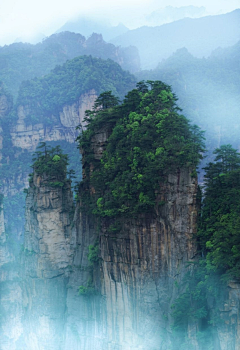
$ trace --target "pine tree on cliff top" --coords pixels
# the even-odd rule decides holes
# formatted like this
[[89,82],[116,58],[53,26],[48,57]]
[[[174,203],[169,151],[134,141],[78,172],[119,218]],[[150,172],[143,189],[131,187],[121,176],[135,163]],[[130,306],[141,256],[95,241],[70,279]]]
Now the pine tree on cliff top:
[[[127,94],[121,105],[113,105],[108,108],[99,109],[103,95],[96,101],[94,110],[86,113],[89,124],[87,128],[78,139],[79,145],[84,154],[83,164],[86,175],[84,182],[94,188],[95,193],[91,200],[93,213],[100,216],[114,217],[124,215],[132,215],[140,212],[151,211],[156,203],[157,192],[159,191],[160,183],[164,181],[169,173],[175,173],[178,169],[186,167],[194,170],[202,156],[204,150],[202,133],[197,126],[191,126],[189,122],[182,114],[176,103],[177,99],[169,86],[159,81],[138,82],[137,88]],[[94,153],[90,142],[102,127],[111,131],[101,161],[94,159]]]

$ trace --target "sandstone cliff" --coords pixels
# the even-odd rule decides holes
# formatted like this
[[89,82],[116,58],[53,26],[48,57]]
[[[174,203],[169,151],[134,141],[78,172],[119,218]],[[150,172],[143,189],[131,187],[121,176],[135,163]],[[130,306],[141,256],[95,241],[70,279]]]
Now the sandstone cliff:
[[[77,194],[78,198],[75,210],[73,204],[70,181],[66,180],[65,175],[60,173],[51,178],[44,173],[40,175],[35,171],[27,194],[25,217],[26,215],[25,238],[20,259],[15,260],[12,251],[8,249],[8,242],[3,223],[3,211],[0,211],[0,311],[1,315],[0,342],[0,350],[36,350],[106,350],[158,350],[179,349],[178,339],[172,330],[173,321],[171,308],[179,294],[179,286],[184,283],[184,275],[189,269],[185,263],[198,260],[196,241],[197,217],[197,179],[193,176],[192,169],[184,167],[169,173],[164,180],[160,181],[155,206],[152,211],[140,213],[132,217],[120,217],[121,228],[117,233],[110,230],[112,219],[95,217],[83,199],[85,191],[94,196],[95,189],[85,181]],[[208,300],[209,312],[217,316],[221,322],[213,323],[213,332],[214,350],[236,350],[239,346],[239,311],[240,287],[236,281],[231,281],[228,286],[219,292],[219,299]],[[94,164],[100,162],[111,132],[111,128],[105,125],[93,135],[89,146],[92,151],[92,164],[87,164],[83,158],[83,178],[87,181],[88,171],[94,171]],[[60,115],[61,127],[70,128],[81,120],[81,109],[85,101],[83,97],[80,103],[64,108]],[[189,349],[204,350],[199,339],[200,326],[198,322],[189,320],[185,336]],[[33,137],[29,142],[25,142],[26,135],[19,137],[22,147],[32,151],[35,146]],[[28,113],[27,108],[20,111],[19,125],[26,126],[24,121]]]
[[71,105],[66,105],[59,114],[51,117],[54,122],[53,126],[49,127],[44,126],[42,123],[29,124],[28,120],[28,116],[35,112],[26,106],[18,106],[18,119],[16,125],[12,127],[11,132],[10,130],[13,146],[19,147],[23,150],[34,151],[39,143],[42,141],[56,141],[65,140],[71,143],[74,142],[78,134],[75,128],[79,125],[85,126],[83,121],[85,114],[85,110],[92,108],[97,96],[95,90],[90,90],[89,92],[84,94],[79,97],[78,101]]
[[16,291],[19,301],[19,309],[14,314],[8,309],[11,319],[6,325],[15,335],[13,339],[5,330],[5,337],[8,338],[5,346],[1,345],[3,350],[12,349],[60,349],[63,339],[63,331],[65,323],[67,284],[69,273],[69,269],[72,264],[73,253],[71,249],[71,217],[73,214],[73,203],[70,182],[66,182],[64,187],[54,187],[49,184],[49,177],[43,176],[39,176],[35,174],[27,195],[26,206],[26,216],[25,239],[24,245],[20,262],[22,279],[18,283],[18,287]]
[[[180,291],[175,285],[180,285],[186,271],[185,263],[197,258],[195,241],[197,208],[196,201],[197,181],[186,168],[180,171],[169,175],[166,182],[161,185],[157,200],[166,203],[156,207],[153,213],[139,215],[138,218],[129,218],[121,221],[121,231],[117,234],[110,232],[108,220],[103,219],[101,231],[95,219],[81,201],[81,194],[73,216],[73,205],[70,185],[67,181],[65,188],[49,186],[49,180],[45,175],[39,176],[35,173],[27,195],[25,239],[21,260],[20,270],[10,264],[6,270],[3,265],[11,261],[11,254],[6,250],[4,228],[1,229],[1,327],[0,337],[2,350],[15,349],[89,350],[118,349],[158,350],[169,349],[176,343],[172,332],[171,306]],[[209,301],[209,307],[218,308],[222,323],[216,327],[214,350],[237,350],[239,340],[239,285],[232,281],[226,290],[220,292],[217,306],[214,300]],[[96,158],[100,160],[108,135],[107,130],[103,129],[94,138],[92,144]],[[188,332],[189,346],[196,350],[202,349],[197,340],[198,324],[189,322]],[[99,246],[99,260],[92,262],[89,256],[89,246]],[[79,293],[79,286],[86,287],[86,293]]]
[[[193,259],[196,254],[196,246],[195,242],[197,209],[196,202],[197,180],[190,176],[189,169],[183,169],[178,173],[169,175],[167,183],[163,184],[159,193],[159,201],[163,201],[167,204],[160,207],[156,207],[154,213],[140,215],[138,219],[128,219],[122,222],[121,232],[117,234],[108,232],[109,222],[103,221],[103,229],[98,235],[96,222],[85,213],[86,208],[79,206],[76,222],[76,228],[80,243],[76,250],[79,263],[83,269],[90,265],[86,258],[87,246],[97,241],[99,245],[99,262],[95,269],[96,276],[100,276],[100,283],[95,277],[94,281],[97,296],[77,296],[79,285],[87,285],[89,275],[83,279],[83,274],[75,272],[69,282],[72,287],[68,293],[68,299],[72,301],[67,312],[71,314],[74,309],[89,310],[79,314],[75,319],[70,316],[72,332],[72,336],[68,335],[68,341],[76,349],[102,349],[164,349],[171,345],[171,306],[177,294],[175,283],[181,281],[186,270],[185,263]],[[104,128],[94,136],[91,146],[96,159],[100,160],[109,132]],[[78,327],[82,323],[88,324],[86,328]],[[96,312],[100,308],[98,317]]]
[[15,343],[23,331],[21,319],[22,311],[22,291],[20,283],[20,276],[18,267],[15,260],[14,250],[8,236],[5,231],[4,218],[3,206],[1,203],[0,212],[0,349],[15,349]]

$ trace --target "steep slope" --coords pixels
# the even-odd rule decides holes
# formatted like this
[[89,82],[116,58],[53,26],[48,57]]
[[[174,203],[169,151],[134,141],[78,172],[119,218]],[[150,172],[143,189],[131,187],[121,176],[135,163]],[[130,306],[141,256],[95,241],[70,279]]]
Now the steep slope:
[[239,9],[229,13],[222,15],[204,17],[196,19],[192,19],[188,18],[184,19],[157,27],[143,27],[132,30],[110,41],[116,45],[127,46],[134,45],[138,48],[140,56],[142,69],[151,69],[156,67],[161,60],[167,58],[178,49],[186,46],[190,53],[197,57],[206,57],[210,55],[213,50],[219,47],[227,47],[236,43],[240,38],[240,11]]
[[[76,339],[79,338],[79,347],[100,349],[105,348],[114,349],[118,347],[124,349],[163,349],[171,344],[173,339],[171,332],[171,305],[176,297],[177,291],[175,284],[181,281],[186,270],[185,263],[194,259],[196,252],[195,242],[197,210],[196,201],[197,181],[182,159],[182,168],[173,165],[178,156],[175,151],[185,145],[170,146],[173,163],[168,172],[154,170],[154,162],[152,157],[152,167],[141,162],[141,153],[149,152],[147,140],[141,141],[141,130],[149,131],[148,138],[154,137],[154,118],[158,119],[159,139],[163,134],[169,135],[164,120],[178,115],[174,110],[174,102],[166,98],[164,103],[160,96],[171,93],[165,84],[154,83],[149,93],[146,85],[140,84],[139,88],[129,93],[122,107],[111,110],[95,111],[95,116],[80,140],[83,151],[83,182],[80,186],[78,217],[76,228],[80,238],[78,260],[83,268],[89,266],[86,262],[86,245],[90,243],[88,257],[92,267],[79,290],[81,295],[79,302],[77,296],[78,288],[77,271],[72,273],[76,277],[69,281],[72,288],[68,292],[74,302],[67,307],[70,315],[85,301],[84,314],[68,318],[76,334],[69,329],[68,340],[72,347],[76,347]],[[132,157],[130,149],[136,150],[137,146],[142,150],[135,154],[133,160],[139,165],[128,174],[125,160],[121,159],[119,164],[106,164],[106,155],[110,152],[112,162],[116,154],[120,159],[123,153],[129,161]],[[151,182],[150,188],[144,179],[144,167],[149,169],[148,177],[156,178],[156,189]],[[124,201],[124,192],[120,178],[121,174],[129,186],[128,199]],[[153,202],[147,199],[151,186],[155,189]],[[152,155],[159,147],[150,138]],[[178,130],[182,135],[186,132],[187,124],[182,120],[182,128]],[[139,172],[142,173],[143,183],[135,184]],[[169,140],[168,136],[161,152],[167,152]],[[93,257],[94,248],[99,251],[99,259]],[[96,316],[100,297],[100,318]],[[111,173],[115,174],[116,182],[112,184]],[[168,118],[162,115],[168,106]],[[85,322],[90,328],[78,327]],[[156,97],[155,104],[151,104],[152,96]],[[190,336],[194,344],[194,329]],[[136,185],[139,199],[133,190]],[[84,228],[87,236],[83,244]],[[117,134],[122,127],[121,139]],[[196,142],[196,150],[201,146]],[[112,197],[111,190],[116,201]]]
[[[109,93],[100,94],[93,110],[87,113],[88,125],[79,140],[83,155],[83,180],[79,185],[74,212],[70,182],[67,178],[67,156],[62,153],[59,147],[51,148],[44,145],[36,155],[26,201],[26,231],[21,261],[18,267],[9,265],[7,274],[3,267],[8,263],[5,252],[2,264],[1,285],[1,346],[3,350],[13,349],[88,350],[119,349],[127,350],[184,349],[205,350],[207,346],[213,345],[214,350],[235,350],[239,343],[239,285],[235,279],[222,285],[215,296],[215,288],[207,290],[209,297],[202,299],[208,271],[203,270],[203,281],[198,281],[191,291],[189,302],[189,282],[186,277],[195,283],[199,276],[199,256],[196,245],[198,205],[197,179],[195,167],[202,155],[202,134],[197,127],[192,127],[186,118],[180,114],[170,87],[160,82],[140,83],[126,97],[122,105],[117,105],[117,100]],[[206,305],[209,319],[202,308],[193,312],[192,308],[199,297]],[[176,313],[178,318],[185,317],[182,328],[175,329]],[[5,249],[4,229],[0,248]]]
[[[43,165],[41,156],[37,159],[32,180],[31,180],[26,201],[26,220],[24,246],[21,255],[21,259],[15,267],[15,274],[22,276],[16,281],[15,275],[15,285],[5,282],[4,294],[1,294],[1,306],[5,306],[4,299],[8,297],[9,307],[1,316],[1,330],[0,334],[1,344],[1,349],[57,349],[61,346],[65,319],[67,284],[67,278],[69,274],[69,267],[72,262],[72,252],[70,248],[71,240],[71,218],[74,211],[70,181],[66,179],[66,160],[61,153],[54,158],[54,152],[47,150],[45,154],[49,155],[49,160],[45,155]],[[45,163],[45,169],[44,173],[40,172]],[[50,165],[50,159],[54,159]],[[46,170],[46,162],[49,166]]]
[[1,191],[5,196],[5,207],[7,211],[6,220],[15,232],[22,233],[24,197],[20,192],[29,185],[27,178],[30,171],[31,154],[40,142],[49,142],[55,145],[57,141],[69,152],[71,167],[75,169],[79,178],[82,172],[75,168],[79,161],[79,152],[75,146],[68,148],[67,143],[74,143],[76,138],[80,131],[75,129],[78,125],[85,126],[83,121],[85,110],[91,109],[98,94],[105,90],[113,90],[121,99],[127,91],[134,86],[135,79],[130,73],[123,71],[119,65],[110,60],[106,61],[88,56],[83,56],[67,62],[62,66],[58,66],[48,76],[24,82],[21,86],[17,100],[13,107],[11,96],[5,92],[2,93],[2,114],[1,123],[4,136],[2,142],[2,154],[0,174],[1,178]]

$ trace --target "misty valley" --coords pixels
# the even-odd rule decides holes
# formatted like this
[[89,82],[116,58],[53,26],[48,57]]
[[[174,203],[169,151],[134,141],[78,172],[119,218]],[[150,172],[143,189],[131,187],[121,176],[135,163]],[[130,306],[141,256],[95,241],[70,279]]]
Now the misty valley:
[[81,17],[66,23],[59,30],[37,43],[27,43],[22,40],[0,47],[0,350],[240,350],[240,72],[240,9],[207,17],[203,7],[188,6],[176,8],[169,6],[146,17],[147,25],[132,30],[123,24],[113,26]]

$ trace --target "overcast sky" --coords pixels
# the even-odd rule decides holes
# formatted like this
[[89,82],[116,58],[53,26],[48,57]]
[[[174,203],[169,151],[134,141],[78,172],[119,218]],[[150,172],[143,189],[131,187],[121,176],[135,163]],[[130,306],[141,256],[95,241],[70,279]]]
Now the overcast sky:
[[15,41],[16,38],[23,37],[32,36],[38,33],[42,33],[45,35],[49,35],[53,33],[67,21],[75,16],[83,15],[98,18],[108,18],[115,24],[122,22],[129,27],[135,27],[141,24],[141,20],[147,15],[154,11],[169,5],[177,7],[190,5],[199,6],[204,6],[209,14],[216,14],[229,12],[240,7],[240,0],[169,0],[63,0],[0,0],[0,45],[8,44]]

